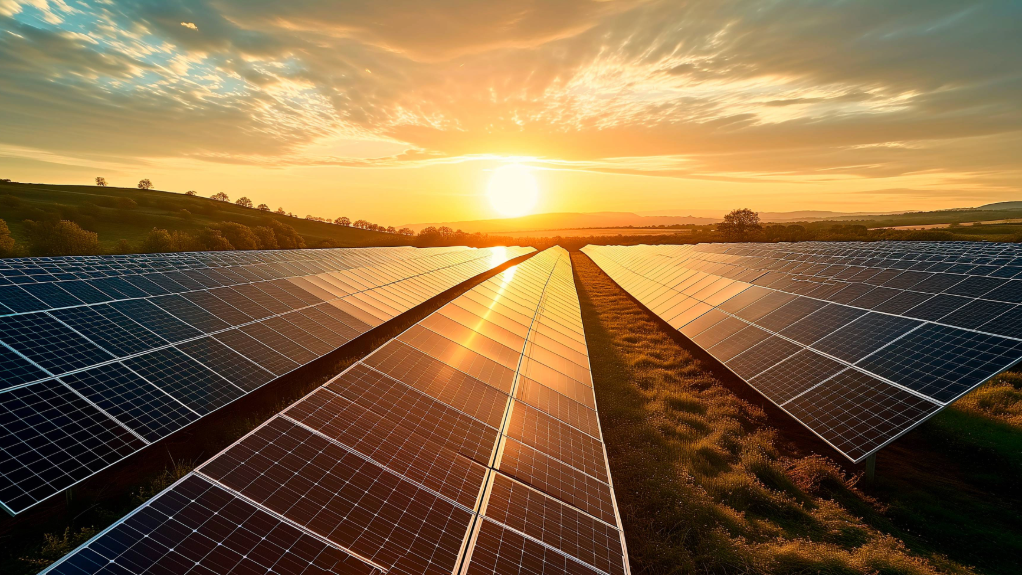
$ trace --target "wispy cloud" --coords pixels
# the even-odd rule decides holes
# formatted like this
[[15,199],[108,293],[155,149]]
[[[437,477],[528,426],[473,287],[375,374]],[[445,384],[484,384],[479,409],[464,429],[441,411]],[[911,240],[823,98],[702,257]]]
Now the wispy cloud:
[[[821,181],[854,178],[870,181],[926,174],[933,182],[967,182],[970,189],[1019,189],[1022,172],[1022,5],[1015,1],[865,0],[854,2],[621,0],[539,0],[354,2],[241,0],[143,0],[69,5],[60,0],[0,0],[0,143],[64,154],[132,158],[190,157],[212,162],[290,165],[399,166],[486,155],[529,156],[554,167],[563,162],[594,171],[731,181]],[[388,152],[375,157],[330,153],[321,143],[340,139],[387,143]]]

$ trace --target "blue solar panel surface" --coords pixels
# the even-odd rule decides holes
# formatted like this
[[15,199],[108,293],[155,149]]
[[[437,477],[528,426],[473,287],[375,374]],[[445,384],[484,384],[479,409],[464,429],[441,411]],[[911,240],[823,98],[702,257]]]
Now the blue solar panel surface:
[[532,248],[396,248],[189,253],[0,260],[0,507],[16,514],[284,374],[327,354],[379,324],[472,277],[527,252]]
[[985,381],[1022,360],[1022,250],[1017,244],[965,242],[901,242],[841,243],[809,242],[793,244],[710,244],[662,246],[588,246],[582,250],[631,295],[853,461],[861,461]]
[[[627,556],[600,431],[578,301],[567,251],[554,247],[486,281],[458,297],[249,434],[145,505],[50,568],[50,573],[161,573],[182,569],[204,572],[348,573],[377,571],[396,574],[451,573],[559,573],[621,575],[628,573]],[[299,554],[273,541],[259,542],[248,533],[293,527],[310,542]],[[208,526],[212,509],[237,509],[219,520],[215,537]],[[310,558],[327,553],[334,566],[312,568]],[[259,530],[248,526],[254,516],[261,518]]]

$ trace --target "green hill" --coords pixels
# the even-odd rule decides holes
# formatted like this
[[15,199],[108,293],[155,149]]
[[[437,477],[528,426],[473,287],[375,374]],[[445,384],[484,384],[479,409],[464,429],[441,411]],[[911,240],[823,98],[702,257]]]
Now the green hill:
[[264,226],[275,220],[293,227],[309,247],[348,247],[410,245],[410,237],[360,229],[281,215],[206,198],[160,191],[109,187],[11,183],[0,182],[0,219],[6,221],[15,239],[23,245],[29,241],[24,220],[43,221],[68,220],[77,223],[81,228],[98,233],[101,249],[112,252],[122,238],[134,246],[138,246],[153,228],[196,234],[209,226],[224,222],[232,222],[251,227]]

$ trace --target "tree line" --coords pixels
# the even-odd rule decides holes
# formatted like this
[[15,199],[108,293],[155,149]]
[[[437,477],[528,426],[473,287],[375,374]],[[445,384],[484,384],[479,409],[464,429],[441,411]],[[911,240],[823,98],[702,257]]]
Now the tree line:
[[154,227],[141,242],[134,244],[122,239],[109,251],[102,250],[98,233],[84,229],[70,220],[42,221],[24,220],[27,244],[19,244],[12,235],[7,223],[0,218],[0,257],[88,255],[112,254],[273,249],[298,249],[307,247],[305,241],[292,226],[270,219],[266,225],[251,227],[235,222],[223,221],[206,227],[194,233],[177,230],[171,231]]
[[[405,227],[398,229],[393,226],[385,226],[360,219],[353,221],[349,218],[344,216],[334,218],[314,216],[310,214],[305,216],[306,220],[315,221],[379,232],[412,236],[416,234],[411,228]],[[267,212],[271,211],[270,206],[264,203],[256,205],[248,196],[242,196],[232,203],[244,208],[254,209]],[[222,202],[231,202],[229,195],[221,191],[211,195],[209,199]],[[150,179],[146,178],[139,181],[137,188],[143,190],[153,189],[153,184]],[[293,213],[286,211],[282,206],[272,212],[280,216],[299,217]],[[109,184],[104,177],[95,177],[96,186],[105,187]],[[185,195],[196,197],[198,193],[194,190],[188,190]]]

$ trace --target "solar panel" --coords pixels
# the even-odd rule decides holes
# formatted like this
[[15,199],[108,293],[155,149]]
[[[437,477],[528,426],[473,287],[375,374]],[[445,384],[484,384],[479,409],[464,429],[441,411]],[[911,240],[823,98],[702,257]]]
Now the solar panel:
[[[0,315],[0,408],[19,421],[42,421],[30,430],[14,423],[0,430],[0,445],[10,445],[0,476],[11,488],[0,487],[0,504],[16,514],[149,444],[285,374],[324,355],[400,313],[484,271],[532,250],[528,248],[398,248],[267,251],[18,259],[0,260]],[[74,409],[108,431],[79,442],[41,419],[48,414],[59,415]],[[47,392],[63,399],[61,407],[26,416],[25,399]],[[338,288],[337,281],[358,276],[358,287]],[[115,445],[101,446],[98,441],[112,441]],[[33,476],[21,472],[31,466]]]
[[[400,573],[566,573],[620,575],[628,573],[627,557],[596,412],[587,352],[568,254],[554,247],[476,286],[271,419],[154,499],[50,568],[50,573],[163,572],[181,564],[202,571],[226,572],[201,554],[221,541],[214,536],[173,544],[197,522],[192,515],[236,502],[245,502],[243,517],[259,515],[299,529],[306,537],[361,563],[361,569]],[[258,544],[230,557],[260,557],[259,565],[294,564],[296,573],[306,571],[312,551],[295,557],[285,545]],[[243,521],[227,518],[222,537],[234,537]],[[140,550],[150,538],[164,543],[153,552]],[[206,494],[214,494],[216,504],[198,503]],[[557,390],[573,389],[575,400]],[[177,555],[200,558],[182,563]]]
[[985,381],[1022,360],[1022,282],[1022,249],[1014,244],[959,242],[902,242],[844,243],[809,242],[793,244],[706,244],[678,246],[587,246],[583,251],[626,291],[851,460],[861,461]]

